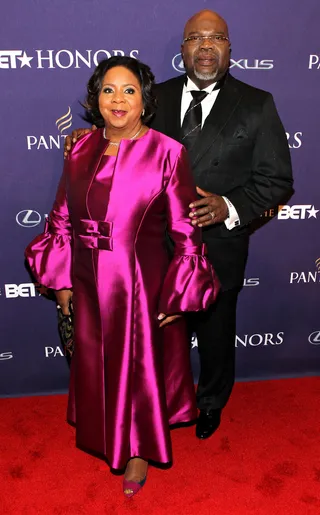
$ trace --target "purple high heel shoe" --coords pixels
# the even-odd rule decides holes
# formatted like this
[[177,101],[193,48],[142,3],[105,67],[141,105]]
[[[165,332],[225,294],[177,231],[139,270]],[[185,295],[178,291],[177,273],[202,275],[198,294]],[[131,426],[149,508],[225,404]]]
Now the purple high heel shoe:
[[137,482],[129,480],[124,479],[123,482],[123,491],[124,495],[128,498],[130,498],[137,494],[145,484],[147,477],[146,475],[140,482]]

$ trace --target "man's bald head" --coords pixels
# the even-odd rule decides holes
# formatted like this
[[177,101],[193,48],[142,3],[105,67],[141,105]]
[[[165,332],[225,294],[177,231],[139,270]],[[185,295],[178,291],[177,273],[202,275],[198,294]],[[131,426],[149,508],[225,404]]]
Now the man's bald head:
[[217,13],[211,10],[205,9],[195,14],[187,21],[184,29],[183,38],[189,37],[187,35],[190,28],[192,29],[195,23],[199,22],[202,24],[206,24],[206,22],[211,23],[209,22],[218,23],[220,27],[223,27],[226,36],[229,36],[228,26],[225,20]]

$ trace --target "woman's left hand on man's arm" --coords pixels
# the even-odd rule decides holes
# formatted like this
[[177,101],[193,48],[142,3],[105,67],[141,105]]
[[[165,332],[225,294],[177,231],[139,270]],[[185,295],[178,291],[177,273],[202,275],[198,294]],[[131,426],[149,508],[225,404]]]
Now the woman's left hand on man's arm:
[[163,313],[160,313],[158,317],[158,319],[160,322],[159,327],[162,327],[171,323],[182,317],[183,316],[179,314],[173,315],[167,315]]
[[57,303],[60,307],[64,315],[70,315],[70,302],[72,301],[72,297],[73,293],[71,289],[63,289],[61,290],[54,290],[55,295],[57,302]]

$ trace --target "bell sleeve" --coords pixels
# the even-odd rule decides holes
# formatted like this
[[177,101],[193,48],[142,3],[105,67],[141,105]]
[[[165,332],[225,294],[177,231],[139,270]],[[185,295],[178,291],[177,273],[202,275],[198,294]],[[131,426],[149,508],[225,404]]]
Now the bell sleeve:
[[25,252],[25,256],[32,272],[37,281],[42,285],[55,290],[66,289],[72,288],[71,270],[72,264],[72,232],[67,203],[65,182],[66,184],[66,164],[65,169],[59,184],[57,193],[53,208],[45,224],[44,232],[36,237],[28,246]]
[[210,263],[206,257],[206,249],[202,241],[200,228],[191,224],[191,220],[188,215],[190,211],[189,204],[197,198],[196,190],[184,146],[176,160],[172,174],[166,189],[167,199],[167,215],[169,236],[173,240],[175,249],[174,254],[165,278],[160,297],[159,312],[169,314],[187,311],[198,311],[207,309],[215,300],[220,287],[218,279]]

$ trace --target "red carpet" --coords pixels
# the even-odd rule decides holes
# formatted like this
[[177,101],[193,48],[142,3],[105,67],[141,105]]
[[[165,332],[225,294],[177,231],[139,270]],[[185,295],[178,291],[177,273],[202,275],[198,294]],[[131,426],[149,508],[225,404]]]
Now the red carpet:
[[18,515],[62,514],[118,515],[122,514],[189,515],[297,515],[320,514],[320,414],[319,409],[320,377],[275,381],[238,383],[225,411],[221,427],[211,439],[203,442],[196,440],[193,427],[172,431],[175,465],[167,470],[150,469],[146,485],[136,498],[129,500],[124,499],[121,489],[122,478],[110,474],[105,463],[74,448],[74,430],[65,423],[66,396],[35,397],[0,400],[1,458],[0,514]]

